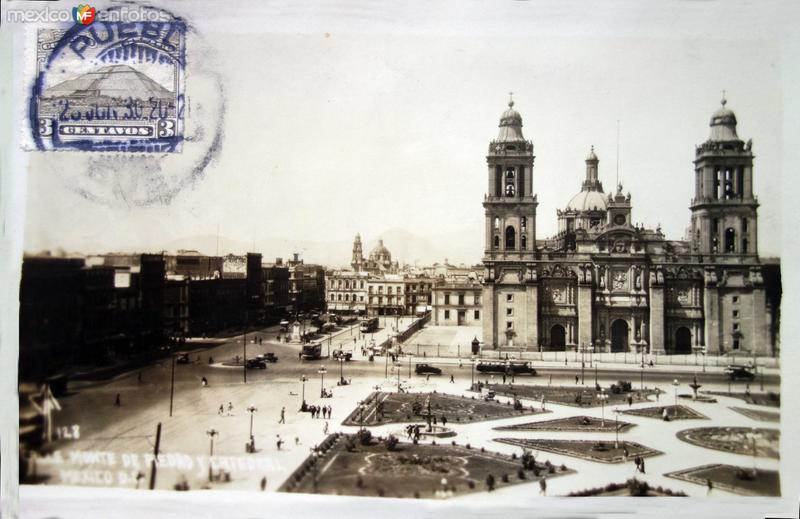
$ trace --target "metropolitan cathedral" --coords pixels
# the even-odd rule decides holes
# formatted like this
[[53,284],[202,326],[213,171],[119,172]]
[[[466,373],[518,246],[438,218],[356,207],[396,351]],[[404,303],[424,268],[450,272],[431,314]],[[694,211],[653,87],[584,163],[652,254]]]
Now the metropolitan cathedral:
[[619,185],[606,193],[598,175],[599,159],[592,148],[585,160],[586,174],[580,190],[558,214],[558,234],[543,240],[536,235],[537,199],[534,189],[534,146],[522,133],[522,119],[511,100],[500,120],[498,137],[488,145],[488,194],[484,197],[485,237],[483,295],[483,340],[486,347],[514,348],[532,351],[591,350],[598,352],[642,352],[681,354],[704,352],[714,355],[738,351],[748,354],[776,355],[778,298],[769,293],[781,290],[764,280],[767,269],[772,280],[778,265],[765,266],[757,251],[757,200],[753,193],[753,145],[738,138],[736,117],[723,98],[721,107],[711,116],[709,139],[696,147],[694,163],[694,196],[690,202],[691,219],[689,240],[668,240],[659,228],[649,229],[632,224],[632,196]]

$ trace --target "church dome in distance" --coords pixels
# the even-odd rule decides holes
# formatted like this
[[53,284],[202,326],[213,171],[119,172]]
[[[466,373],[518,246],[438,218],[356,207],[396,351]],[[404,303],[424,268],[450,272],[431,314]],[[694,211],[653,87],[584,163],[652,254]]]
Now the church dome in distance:
[[607,207],[607,203],[603,193],[599,191],[589,190],[583,190],[574,196],[567,205],[566,210],[571,211],[583,212],[590,211],[606,211]]

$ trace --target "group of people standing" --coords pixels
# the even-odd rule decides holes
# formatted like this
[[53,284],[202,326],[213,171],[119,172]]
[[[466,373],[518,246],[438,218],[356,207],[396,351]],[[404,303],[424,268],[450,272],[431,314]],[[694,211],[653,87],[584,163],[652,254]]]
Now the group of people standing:
[[323,419],[329,419],[331,416],[332,410],[331,406],[320,406],[312,405],[307,408],[310,413],[312,418],[320,418],[320,414]]

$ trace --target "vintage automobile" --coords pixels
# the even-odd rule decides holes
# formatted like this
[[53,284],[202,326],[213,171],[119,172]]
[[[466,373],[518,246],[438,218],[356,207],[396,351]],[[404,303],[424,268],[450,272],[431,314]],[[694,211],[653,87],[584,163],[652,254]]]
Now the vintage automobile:
[[731,380],[742,379],[747,380],[751,380],[755,379],[755,374],[752,372],[750,367],[741,365],[728,365],[724,370],[725,375]]
[[351,360],[353,355],[352,351],[344,351],[340,349],[333,351],[331,355],[333,358],[337,360],[343,357],[345,361],[349,361]]
[[428,364],[416,364],[415,373],[419,375],[431,375],[429,374],[437,375],[441,375],[443,371],[439,368],[435,367]]
[[176,363],[179,364],[188,364],[190,363],[189,356],[187,353],[182,353],[177,355],[176,359]]
[[253,358],[246,361],[246,369],[266,369],[266,363],[264,360],[257,358]]
[[268,353],[258,355],[254,358],[261,360],[265,362],[275,363],[279,360],[275,353],[271,352],[266,352]]

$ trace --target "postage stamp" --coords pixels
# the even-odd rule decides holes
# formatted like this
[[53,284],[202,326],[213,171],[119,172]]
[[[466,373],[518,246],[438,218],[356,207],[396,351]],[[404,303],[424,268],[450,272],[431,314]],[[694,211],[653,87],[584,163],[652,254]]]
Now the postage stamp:
[[59,150],[145,152],[179,152],[183,141],[184,83],[186,26],[183,20],[156,8],[150,17],[139,17],[142,21],[125,21],[102,12],[86,25],[79,21],[68,27],[39,29],[37,33],[37,71],[30,98],[29,115],[33,141],[37,150]]

